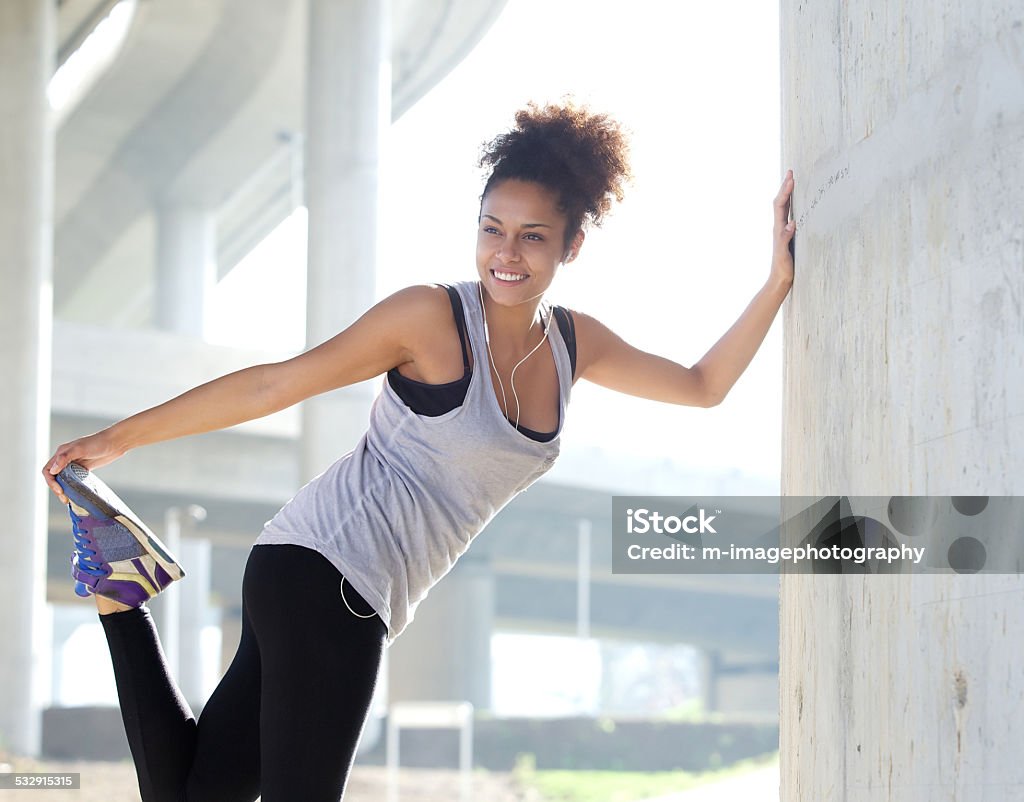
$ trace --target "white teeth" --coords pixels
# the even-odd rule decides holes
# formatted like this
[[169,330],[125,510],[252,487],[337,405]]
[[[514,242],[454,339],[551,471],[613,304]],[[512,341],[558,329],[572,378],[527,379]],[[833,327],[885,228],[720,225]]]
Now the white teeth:
[[496,271],[492,271],[496,277],[502,280],[509,281],[516,281],[524,279],[525,275],[510,273],[504,273]]

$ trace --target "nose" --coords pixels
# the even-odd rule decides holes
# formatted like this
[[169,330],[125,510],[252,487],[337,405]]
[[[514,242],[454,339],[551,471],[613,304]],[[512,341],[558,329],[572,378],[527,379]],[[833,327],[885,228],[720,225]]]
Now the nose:
[[499,247],[496,256],[503,264],[507,264],[519,261],[520,255],[517,245],[514,239],[505,239]]

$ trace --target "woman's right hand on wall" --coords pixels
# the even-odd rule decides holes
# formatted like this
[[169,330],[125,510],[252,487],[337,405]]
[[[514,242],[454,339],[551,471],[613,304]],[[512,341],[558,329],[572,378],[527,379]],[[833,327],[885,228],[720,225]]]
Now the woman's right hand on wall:
[[106,429],[94,434],[65,443],[59,446],[43,468],[42,473],[47,484],[63,504],[68,504],[68,499],[54,477],[72,461],[89,470],[104,466],[123,456],[126,450],[117,446]]

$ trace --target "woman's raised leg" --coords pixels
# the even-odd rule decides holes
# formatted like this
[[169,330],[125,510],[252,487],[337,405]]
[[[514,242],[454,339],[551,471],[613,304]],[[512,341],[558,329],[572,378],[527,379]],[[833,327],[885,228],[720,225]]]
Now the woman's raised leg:
[[260,671],[259,650],[243,604],[241,641],[233,661],[203,709],[198,722],[170,674],[151,614],[146,606],[100,615],[110,650],[125,729],[136,768],[143,802],[251,802],[259,796],[260,767],[259,762]]
[[136,769],[143,802],[181,802],[186,779],[191,767],[195,751],[196,723],[192,712],[169,672],[153,619],[147,606],[142,605],[132,609],[100,615],[111,657],[124,727]]

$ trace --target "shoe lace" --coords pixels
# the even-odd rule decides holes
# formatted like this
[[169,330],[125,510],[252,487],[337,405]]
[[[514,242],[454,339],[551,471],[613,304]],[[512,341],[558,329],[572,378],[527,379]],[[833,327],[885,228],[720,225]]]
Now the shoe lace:
[[97,552],[89,547],[89,542],[85,537],[89,532],[82,527],[82,518],[75,514],[69,503],[69,512],[72,522],[72,527],[75,546],[79,558],[78,563],[79,569],[93,576],[107,575],[101,563],[91,559],[96,556]]

